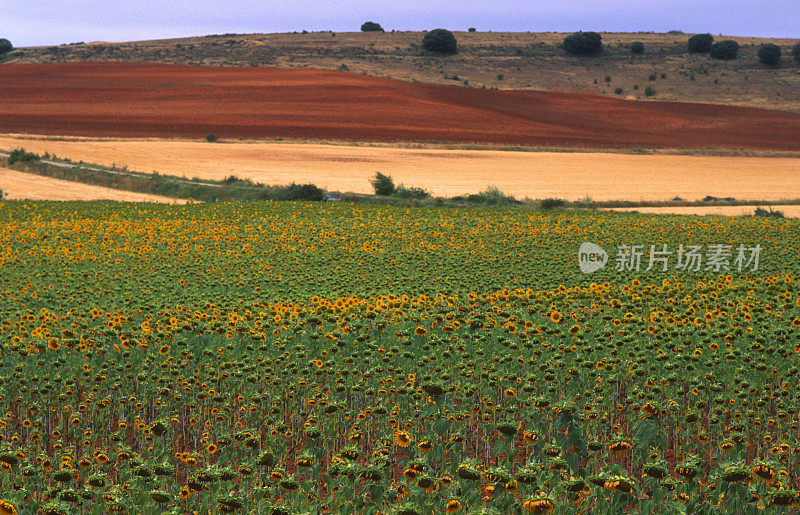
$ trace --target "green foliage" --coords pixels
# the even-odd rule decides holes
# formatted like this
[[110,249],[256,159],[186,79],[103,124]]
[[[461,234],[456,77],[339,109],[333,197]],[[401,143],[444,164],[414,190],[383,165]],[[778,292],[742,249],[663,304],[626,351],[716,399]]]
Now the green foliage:
[[792,47],[791,54],[794,60],[799,64],[800,64],[800,43],[797,43]]
[[215,142],[219,139],[218,138],[214,133],[210,133],[206,134],[205,138],[207,142]]
[[567,52],[574,55],[589,56],[593,56],[599,54],[603,48],[601,35],[595,32],[581,32],[583,31],[566,36],[563,42],[564,47]]
[[39,160],[39,156],[34,153],[26,152],[23,148],[19,148],[12,151],[7,159],[9,165],[13,164],[18,162],[27,163]]
[[464,196],[452,197],[454,201],[462,202],[465,201],[469,203],[491,206],[508,206],[514,204],[520,204],[520,201],[516,200],[513,196],[507,195],[500,190],[495,186],[489,186],[484,190],[477,194],[472,194]]
[[279,200],[296,201],[300,200],[307,201],[322,201],[325,197],[325,191],[313,184],[297,184],[293,183],[286,187],[279,189],[276,198]]
[[395,191],[395,186],[391,177],[376,171],[376,176],[370,181],[376,195],[383,196],[387,196],[392,195]]
[[426,198],[430,196],[429,192],[422,188],[418,187],[406,187],[400,184],[393,193],[393,196],[400,198],[407,199],[413,199],[417,200]]
[[644,43],[643,43],[639,41],[632,43],[630,49],[631,53],[635,55],[643,54],[645,50],[645,48]]
[[655,95],[656,92],[654,88],[650,86],[647,86],[644,91],[644,95],[648,97],[651,96]]
[[429,32],[423,37],[422,44],[423,48],[431,52],[446,54],[455,54],[457,51],[457,42],[455,36],[449,30],[438,28]]
[[781,58],[781,50],[779,46],[772,43],[761,44],[758,53],[759,61],[763,64],[769,66],[776,66],[780,64]]
[[687,45],[689,52],[694,53],[705,53],[710,51],[714,41],[713,35],[709,34],[698,34],[689,38]]
[[191,180],[154,173],[150,174],[83,166],[65,167],[40,162],[37,155],[18,149],[10,153],[8,160],[9,165],[21,164],[26,172],[54,178],[128,191],[159,195],[174,198],[191,199],[202,202],[261,200],[288,200],[321,201],[325,199],[325,191],[312,184],[293,184],[286,186],[269,186],[255,183],[248,179],[242,179],[232,175],[219,182]]
[[565,207],[566,201],[562,199],[558,198],[547,198],[543,200],[539,204],[540,209],[544,210],[548,210]]
[[780,218],[784,218],[784,214],[782,211],[769,209],[764,209],[759,207],[754,211],[754,216],[759,217]]
[[11,43],[8,39],[0,38],[0,55],[9,52],[13,49],[13,45]]
[[723,40],[713,44],[710,50],[709,55],[714,58],[722,60],[730,60],[735,59],[738,55],[739,49],[739,45],[736,41],[730,40]]
[[477,29],[474,27],[470,27],[468,30],[468,32],[472,33],[476,32]]
[[624,91],[622,87],[617,87],[614,92],[618,95],[621,95],[623,92]]
[[374,22],[370,21],[366,21],[368,22],[363,23],[360,28],[361,32],[384,32],[384,30],[379,23]]

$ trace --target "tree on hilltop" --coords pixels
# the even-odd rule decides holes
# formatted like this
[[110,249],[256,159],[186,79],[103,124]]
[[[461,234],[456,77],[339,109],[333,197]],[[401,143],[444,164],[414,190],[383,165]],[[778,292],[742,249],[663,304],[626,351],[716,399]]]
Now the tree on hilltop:
[[379,23],[368,21],[361,25],[360,31],[365,32],[385,32]]

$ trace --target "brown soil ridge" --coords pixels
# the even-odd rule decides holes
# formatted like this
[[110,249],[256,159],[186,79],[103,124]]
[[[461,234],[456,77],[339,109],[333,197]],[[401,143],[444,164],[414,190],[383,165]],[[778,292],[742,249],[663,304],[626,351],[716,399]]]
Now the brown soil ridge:
[[223,138],[309,138],[375,141],[433,141],[491,143],[532,146],[690,148],[706,147],[781,150],[800,150],[800,114],[752,108],[692,103],[631,101],[577,93],[493,90],[413,83],[330,71],[265,68],[217,68],[159,64],[105,63],[62,63],[0,66],[0,132],[90,136],[149,137],[202,137],[210,131]]

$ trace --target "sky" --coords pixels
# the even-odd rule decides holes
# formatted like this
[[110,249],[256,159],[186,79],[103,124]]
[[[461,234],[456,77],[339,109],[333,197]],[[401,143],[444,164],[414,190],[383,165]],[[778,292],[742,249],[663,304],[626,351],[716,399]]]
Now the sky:
[[258,33],[332,30],[337,32],[358,31],[364,21],[377,21],[387,30],[424,30],[442,27],[452,30],[464,30],[473,26],[480,31],[563,32],[579,31],[635,32],[680,30],[687,33],[707,32],[716,35],[800,38],[800,0],[497,0],[489,1],[471,0],[341,1],[321,0],[144,0],[1,0],[0,5],[0,38],[7,38],[17,47],[100,41],[117,42],[230,33]]

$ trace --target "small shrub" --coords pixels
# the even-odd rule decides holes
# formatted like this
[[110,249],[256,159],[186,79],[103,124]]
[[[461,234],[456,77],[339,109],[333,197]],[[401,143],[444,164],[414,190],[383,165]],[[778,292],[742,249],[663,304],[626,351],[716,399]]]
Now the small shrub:
[[589,56],[593,56],[599,54],[603,48],[601,35],[595,32],[581,32],[583,31],[566,36],[563,42],[564,47],[567,52],[574,55]]
[[607,83],[611,82],[612,79],[610,75],[606,75],[604,78],[604,81]]
[[722,60],[730,60],[734,59],[738,56],[739,48],[740,48],[738,43],[732,40],[724,40],[713,44],[709,54],[711,57]]
[[501,73],[497,75],[497,80],[501,80],[500,81],[504,80],[504,74]]
[[9,40],[2,38],[0,38],[0,55],[9,52],[13,49],[13,46]]
[[800,43],[796,43],[792,48],[792,49],[791,53],[794,60],[799,64],[800,64]]
[[657,78],[657,74],[653,73],[649,75],[648,79],[651,81],[655,81]]
[[694,53],[705,53],[710,51],[714,41],[713,35],[709,34],[698,34],[689,38],[687,45],[689,52]]
[[418,187],[407,187],[400,185],[394,190],[393,196],[400,198],[407,199],[417,199],[417,200],[426,198],[430,196],[428,192],[422,188]]
[[455,36],[448,30],[439,28],[429,32],[423,37],[422,44],[423,48],[428,51],[445,54],[453,54],[457,53],[457,42]]
[[280,200],[284,200],[297,201],[301,200],[308,201],[321,201],[325,199],[325,191],[313,184],[295,184],[293,183],[278,192],[277,197]]
[[758,54],[759,61],[763,64],[769,66],[778,66],[781,60],[781,51],[780,47],[772,43],[765,44],[762,44],[759,49]]
[[388,196],[393,194],[395,190],[395,186],[391,177],[383,174],[377,171],[375,177],[371,181],[375,194],[381,196]]
[[614,92],[618,95],[622,95],[624,90],[623,89],[622,87],[617,87]]
[[215,142],[219,139],[218,138],[214,133],[210,133],[206,134],[205,138],[207,142]]
[[374,22],[370,21],[366,21],[368,22],[363,23],[360,28],[361,32],[384,32],[384,30],[379,23]]
[[650,86],[647,86],[644,91],[644,95],[649,97],[655,95],[656,91],[655,89]]
[[543,200],[539,204],[540,209],[545,210],[549,210],[564,207],[566,203],[565,200],[557,198],[547,198]]
[[784,213],[780,211],[776,210],[769,209],[769,210],[758,207],[754,212],[754,216],[761,217],[784,218]]
[[39,156],[34,153],[26,152],[23,148],[19,148],[12,151],[7,159],[9,165],[19,162],[25,163],[39,160]]
[[644,44],[641,42],[637,41],[632,43],[630,49],[632,54],[636,55],[643,54],[645,49]]

